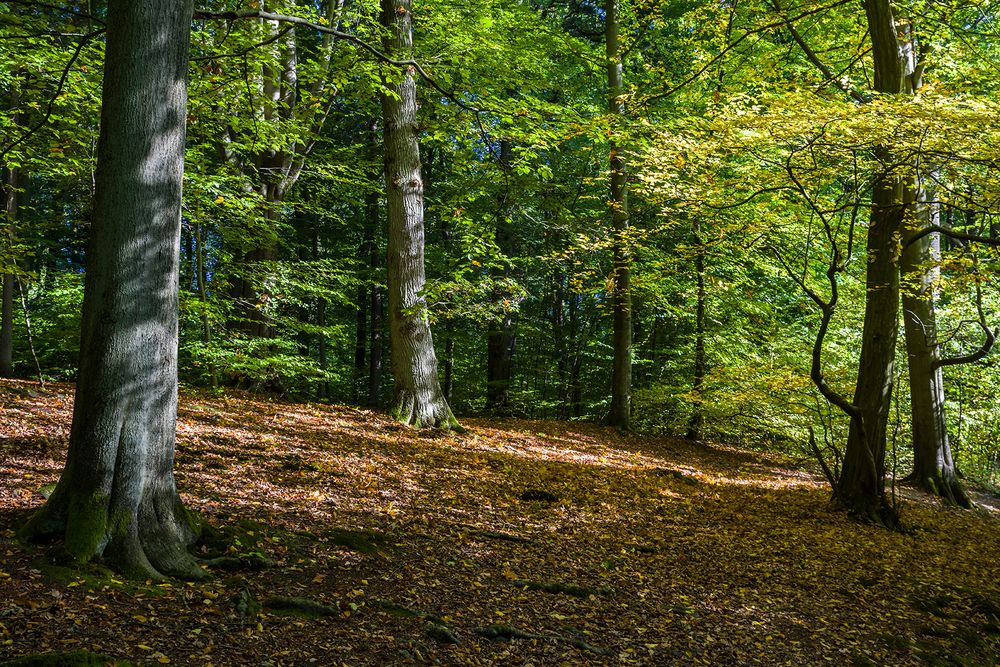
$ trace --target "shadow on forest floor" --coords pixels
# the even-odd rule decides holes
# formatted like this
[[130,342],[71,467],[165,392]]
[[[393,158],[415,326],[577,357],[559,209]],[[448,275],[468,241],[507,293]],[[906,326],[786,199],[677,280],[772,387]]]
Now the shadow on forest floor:
[[218,558],[211,582],[122,582],[96,567],[81,573],[45,566],[45,549],[16,543],[11,529],[43,502],[36,489],[57,479],[70,419],[69,386],[54,386],[46,396],[5,390],[25,383],[0,383],[0,596],[0,656],[85,649],[145,663],[208,665],[395,664],[904,665],[995,664],[1000,646],[1000,522],[988,513],[943,509],[924,498],[902,501],[908,533],[891,533],[851,522],[831,508],[821,479],[776,456],[661,437],[641,437],[583,423],[471,419],[464,434],[431,435],[410,430],[375,412],[347,407],[280,403],[247,396],[181,396],[176,476],[185,501],[218,529],[218,536],[197,548],[200,556]]

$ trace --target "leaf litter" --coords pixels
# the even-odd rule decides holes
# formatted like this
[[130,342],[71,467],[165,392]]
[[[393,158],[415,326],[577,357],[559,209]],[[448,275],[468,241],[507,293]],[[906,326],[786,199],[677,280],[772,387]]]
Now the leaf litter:
[[852,522],[832,508],[822,480],[785,457],[669,438],[632,435],[585,423],[467,419],[465,434],[433,434],[403,428],[381,413],[351,407],[290,403],[237,393],[221,397],[183,391],[178,424],[176,477],[185,501],[215,528],[195,552],[213,566],[213,579],[201,583],[124,581],[98,565],[76,572],[49,564],[44,546],[19,544],[12,531],[45,501],[38,490],[58,480],[71,420],[72,387],[58,384],[40,392],[24,382],[3,381],[0,392],[0,660],[31,654],[87,650],[140,664],[219,665],[886,665],[988,665],[1000,662],[1000,528],[995,511],[953,511],[911,492],[902,507],[907,530],[897,534]]

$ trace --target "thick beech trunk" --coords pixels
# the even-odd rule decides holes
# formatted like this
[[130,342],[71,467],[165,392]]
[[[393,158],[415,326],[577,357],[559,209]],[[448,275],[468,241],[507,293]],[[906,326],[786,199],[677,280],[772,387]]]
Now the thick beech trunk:
[[192,1],[152,0],[141,2],[110,0],[107,17],[107,45],[94,213],[87,259],[81,345],[81,361],[67,463],[53,495],[21,531],[24,538],[63,537],[66,554],[77,563],[100,557],[123,573],[143,577],[203,575],[185,548],[195,539],[194,522],[178,497],[173,474],[177,388],[178,295],[180,214],[186,111],[186,82]]
[[[423,294],[425,283],[424,254],[423,195],[416,114],[416,85],[411,68],[405,68],[399,81],[389,87],[391,94],[382,95],[386,193],[388,208],[388,289],[391,360],[395,384],[395,395],[392,412],[400,420],[411,425],[450,428],[459,426],[442,391],[438,377],[437,360]],[[386,52],[398,59],[409,59],[412,54],[412,21],[410,0],[382,0],[382,22],[388,34],[383,43]]]
[[[625,157],[613,138],[610,147],[610,205],[612,218],[613,266],[614,291],[613,296],[613,365],[609,424],[624,429],[629,429],[631,415],[632,335],[630,277],[631,260],[627,236],[629,221],[627,194],[627,177]],[[614,121],[624,115],[622,62],[619,35],[619,0],[605,0],[605,30],[608,88],[608,111]]]
[[[899,296],[898,247],[906,203],[903,177],[887,172],[876,177],[873,187],[871,216],[867,236],[866,303],[857,383],[853,402],[859,413],[851,422],[843,467],[837,490],[838,499],[857,517],[890,526],[895,525],[898,519],[885,496],[886,431],[893,386],[893,377],[898,325]],[[865,0],[864,5],[872,43],[875,91],[895,95],[907,92],[913,63],[901,41],[901,25],[897,25],[889,0]],[[876,155],[886,168],[892,163],[891,147],[876,147]]]

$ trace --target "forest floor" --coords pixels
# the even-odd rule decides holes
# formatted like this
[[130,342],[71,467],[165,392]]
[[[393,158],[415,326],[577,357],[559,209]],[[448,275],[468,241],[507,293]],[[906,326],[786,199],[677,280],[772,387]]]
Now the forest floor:
[[[858,665],[1000,665],[1000,516],[988,504],[973,512],[944,508],[911,492],[900,502],[906,531],[892,532],[852,522],[830,506],[822,479],[789,458],[669,438],[625,435],[592,424],[466,418],[464,435],[409,431],[377,412],[347,407],[277,402],[244,395],[221,397],[182,392],[176,472],[183,499],[217,529],[219,538],[197,548],[207,557],[224,547],[248,569],[215,572],[205,583],[124,581],[95,566],[82,573],[53,566],[44,546],[23,545],[14,538],[14,529],[43,502],[38,489],[57,480],[65,453],[71,412],[71,386],[2,382],[0,391],[0,660],[28,654],[89,650],[138,664],[218,665]],[[305,598],[316,607],[287,610],[288,598]]]

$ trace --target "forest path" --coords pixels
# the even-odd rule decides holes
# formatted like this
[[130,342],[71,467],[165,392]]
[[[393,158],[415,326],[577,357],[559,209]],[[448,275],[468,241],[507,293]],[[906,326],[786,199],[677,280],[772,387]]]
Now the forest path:
[[[373,411],[339,406],[285,403],[244,395],[221,397],[182,392],[176,474],[185,501],[218,529],[219,536],[198,548],[204,557],[229,556],[208,583],[124,582],[95,567],[83,574],[46,565],[46,548],[18,544],[12,529],[43,501],[36,490],[58,478],[70,424],[71,386],[55,385],[42,392],[24,382],[1,382],[0,392],[0,659],[31,653],[88,649],[144,664],[237,665],[508,665],[646,664],[651,665],[846,665],[997,664],[1000,654],[1000,522],[990,511],[957,511],[903,498],[903,534],[856,524],[830,507],[822,480],[784,457],[663,437],[627,435],[591,424],[467,418],[465,434],[414,432]],[[287,607],[295,599],[320,605],[311,611]]]

